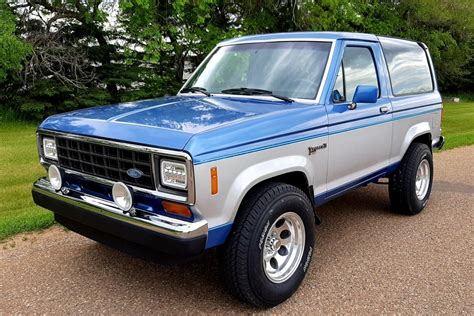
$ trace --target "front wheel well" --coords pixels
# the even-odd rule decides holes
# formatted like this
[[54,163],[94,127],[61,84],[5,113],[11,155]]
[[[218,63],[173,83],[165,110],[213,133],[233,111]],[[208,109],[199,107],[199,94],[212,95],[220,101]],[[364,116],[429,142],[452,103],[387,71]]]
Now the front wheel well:
[[[303,191],[310,201],[314,209],[315,208],[314,199],[314,193],[312,185],[310,187],[308,180],[306,176],[303,172],[299,171],[295,171],[286,173],[270,178],[264,180],[254,185],[245,195],[240,204],[239,211],[241,206],[246,204],[244,203],[253,196],[259,189],[263,187],[269,183],[283,183],[292,185],[298,188]],[[319,224],[320,220],[318,216],[315,211],[316,222]]]
[[306,175],[302,172],[301,172],[295,171],[297,172],[292,172],[283,174],[266,180],[263,182],[279,182],[289,184],[294,186],[300,189],[308,195],[308,190],[309,186],[308,181]]

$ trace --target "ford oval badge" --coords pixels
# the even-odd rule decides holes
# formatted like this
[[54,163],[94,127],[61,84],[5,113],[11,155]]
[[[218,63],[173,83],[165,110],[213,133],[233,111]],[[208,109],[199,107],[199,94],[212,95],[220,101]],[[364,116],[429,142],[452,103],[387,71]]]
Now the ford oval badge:
[[143,172],[140,170],[138,169],[132,168],[127,170],[127,175],[133,178],[137,179],[143,176]]

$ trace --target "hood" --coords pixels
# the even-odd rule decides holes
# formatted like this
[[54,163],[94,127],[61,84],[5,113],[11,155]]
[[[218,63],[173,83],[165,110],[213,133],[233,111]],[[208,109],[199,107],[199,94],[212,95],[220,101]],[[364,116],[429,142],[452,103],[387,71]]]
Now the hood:
[[196,134],[203,133],[229,124],[233,124],[272,112],[275,112],[304,105],[294,103],[290,104],[279,101],[254,99],[250,98],[181,96],[163,98],[124,103],[85,109],[51,116],[40,125],[41,129],[128,142],[150,146],[179,150],[184,149],[189,140]]

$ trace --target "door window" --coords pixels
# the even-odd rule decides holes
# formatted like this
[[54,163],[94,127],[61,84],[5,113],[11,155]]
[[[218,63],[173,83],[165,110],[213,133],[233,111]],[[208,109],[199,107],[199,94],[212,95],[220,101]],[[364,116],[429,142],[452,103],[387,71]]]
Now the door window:
[[375,63],[370,49],[366,47],[349,47],[351,46],[345,48],[345,50],[334,88],[333,97],[335,102],[351,101],[357,86],[360,85],[369,85],[379,88]]

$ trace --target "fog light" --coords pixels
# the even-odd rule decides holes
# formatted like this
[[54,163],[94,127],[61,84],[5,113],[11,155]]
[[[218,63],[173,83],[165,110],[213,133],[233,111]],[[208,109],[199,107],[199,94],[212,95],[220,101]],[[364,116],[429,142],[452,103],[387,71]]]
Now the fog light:
[[62,179],[60,170],[54,165],[50,165],[48,169],[48,176],[51,186],[56,190],[60,190],[62,186]]
[[112,192],[113,199],[117,206],[124,211],[128,211],[132,208],[133,202],[132,195],[129,189],[125,184],[121,182],[118,182],[113,185]]

